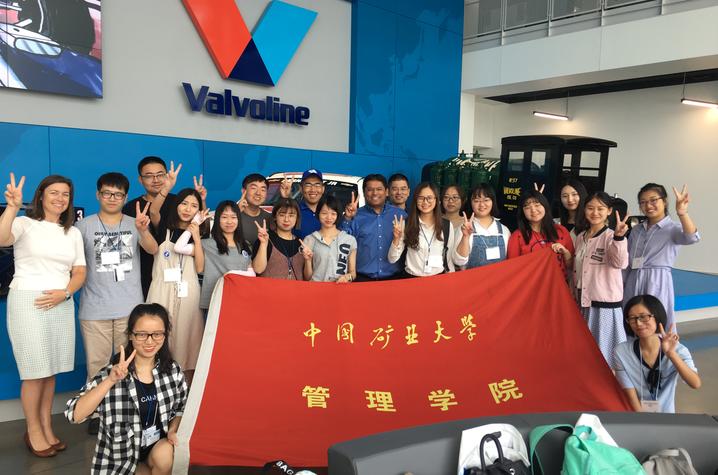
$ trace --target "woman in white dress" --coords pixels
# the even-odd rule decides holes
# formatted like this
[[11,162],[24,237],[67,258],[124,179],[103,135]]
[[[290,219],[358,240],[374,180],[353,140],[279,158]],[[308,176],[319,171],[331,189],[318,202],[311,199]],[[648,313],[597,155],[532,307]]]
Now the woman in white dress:
[[0,218],[0,246],[14,246],[15,271],[8,296],[7,309],[7,327],[22,384],[21,400],[26,419],[27,429],[24,438],[26,445],[38,457],[50,457],[65,449],[67,445],[57,438],[52,428],[51,414],[56,374],[74,370],[75,327],[73,294],[83,286],[86,273],[84,249],[80,231],[74,228],[73,187],[71,180],[58,175],[48,176],[40,182],[26,215],[16,217],[22,205],[22,190],[25,178],[21,178],[17,184],[13,173],[4,193],[7,206]]

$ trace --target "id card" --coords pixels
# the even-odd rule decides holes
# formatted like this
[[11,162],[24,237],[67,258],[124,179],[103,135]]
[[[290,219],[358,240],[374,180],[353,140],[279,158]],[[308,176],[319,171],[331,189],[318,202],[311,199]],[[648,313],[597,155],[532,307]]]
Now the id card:
[[660,405],[657,400],[641,400],[641,412],[650,413],[657,413],[661,412]]
[[181,282],[181,269],[178,267],[174,268],[169,268],[164,270],[164,282]]
[[441,255],[429,255],[427,262],[427,266],[433,268],[442,268],[443,266],[443,260]]
[[101,265],[107,265],[120,264],[120,253],[117,251],[110,251],[106,252],[101,252]]
[[493,247],[487,247],[486,250],[486,259],[489,260],[496,260],[500,259],[500,249],[497,245]]
[[125,272],[123,268],[121,267],[115,267],[114,272],[115,276],[115,280],[116,282],[120,282],[125,280]]
[[181,298],[185,298],[188,297],[188,282],[186,281],[181,281],[177,282],[177,297]]
[[161,433],[159,429],[156,425],[154,425],[142,431],[141,442],[141,446],[147,447],[153,444],[158,441],[159,441]]
[[644,258],[642,257],[637,257],[632,259],[631,269],[641,269],[643,265]]

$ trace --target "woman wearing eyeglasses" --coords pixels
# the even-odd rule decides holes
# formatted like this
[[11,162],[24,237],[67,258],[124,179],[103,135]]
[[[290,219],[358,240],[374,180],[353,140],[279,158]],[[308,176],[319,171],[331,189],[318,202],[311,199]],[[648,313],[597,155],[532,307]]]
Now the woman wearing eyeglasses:
[[680,224],[672,220],[668,214],[668,201],[666,189],[661,185],[650,182],[641,188],[638,194],[639,207],[647,219],[642,223],[632,229],[628,239],[629,261],[627,272],[624,276],[624,302],[636,295],[645,294],[653,295],[660,299],[666,309],[668,326],[675,322],[674,311],[674,290],[671,271],[680,246],[694,244],[701,240],[697,228],[688,214],[689,195],[685,185],[680,193],[674,186],[673,190],[676,198],[675,208]]
[[460,215],[466,200],[466,196],[462,188],[456,185],[450,185],[445,188],[442,194],[442,200],[441,204],[443,213],[442,217],[450,221],[454,227],[458,227],[464,224],[464,218]]
[[128,319],[127,335],[128,339],[127,348],[120,347],[120,352],[82,388],[79,394],[68,402],[65,416],[72,423],[81,423],[96,411],[100,417],[100,425],[96,447],[91,467],[91,474],[168,474],[172,472],[174,449],[178,442],[177,433],[187,396],[187,385],[181,368],[173,359],[167,341],[172,329],[166,309],[158,304],[140,304],[133,309]]
[[624,308],[625,322],[625,330],[630,339],[616,346],[614,354],[614,369],[618,380],[627,395],[633,410],[643,412],[675,412],[675,394],[676,384],[679,377],[694,390],[700,388],[701,381],[689,350],[680,343],[673,323],[666,332],[667,317],[665,308],[659,299],[650,295],[638,295],[629,299]]
[[[455,271],[455,250],[456,246],[455,229],[448,220],[443,219],[437,202],[438,194],[437,188],[432,184],[425,182],[418,185],[414,191],[408,217],[405,224],[403,217],[393,223],[393,240],[388,253],[388,262],[393,263],[398,261],[406,251],[405,272],[411,277],[422,277]],[[466,259],[456,262],[456,265],[465,265]]]
[[497,220],[498,206],[495,193],[492,187],[487,184],[481,184],[472,191],[471,197],[472,219],[466,219],[462,227],[462,234],[467,236],[467,239],[461,239],[456,248],[455,260],[463,258],[468,259],[465,268],[468,269],[502,261],[507,257],[507,247],[510,237],[510,230]]
[[518,229],[512,233],[508,243],[507,254],[509,259],[527,254],[543,248],[549,247],[557,254],[561,267],[565,275],[572,262],[574,251],[573,241],[567,229],[561,225],[554,223],[551,215],[550,206],[544,195],[539,190],[525,190],[520,197],[517,215]]

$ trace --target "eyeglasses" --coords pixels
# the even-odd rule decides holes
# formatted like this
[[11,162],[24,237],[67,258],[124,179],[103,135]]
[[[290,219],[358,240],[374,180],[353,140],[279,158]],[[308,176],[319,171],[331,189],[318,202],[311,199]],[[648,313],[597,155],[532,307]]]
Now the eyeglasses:
[[445,196],[442,198],[446,201],[460,201],[461,197],[457,195],[455,195],[447,196],[449,195]]
[[437,199],[433,196],[417,196],[416,199],[417,203],[421,203],[423,202],[428,203],[432,203]]
[[167,174],[165,173],[157,173],[155,174],[149,174],[141,175],[141,178],[148,181],[162,181],[166,178]]
[[642,314],[644,315],[631,316],[627,317],[626,320],[629,324],[630,325],[636,325],[637,323],[638,322],[643,323],[647,323],[650,319],[654,317],[654,315],[650,314]]
[[304,183],[303,182],[302,187],[308,189],[314,188],[318,189],[323,187],[325,185],[324,184],[320,182],[318,183]]
[[657,202],[663,199],[664,198],[657,197],[659,198],[653,198],[646,200],[641,200],[639,201],[639,205],[640,207],[644,207],[649,204],[652,206],[655,206]]
[[126,194],[122,192],[112,192],[105,190],[104,190],[100,192],[100,194],[104,199],[114,199],[121,200],[125,198]]
[[132,334],[136,340],[141,342],[146,341],[150,336],[153,341],[160,341],[164,340],[165,336],[165,332],[154,332],[150,333],[146,332],[133,332]]

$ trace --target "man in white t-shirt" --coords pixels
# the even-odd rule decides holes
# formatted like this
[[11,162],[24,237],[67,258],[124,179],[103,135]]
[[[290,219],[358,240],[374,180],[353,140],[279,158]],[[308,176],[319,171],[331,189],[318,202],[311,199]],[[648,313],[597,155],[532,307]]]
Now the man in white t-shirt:
[[[119,346],[127,344],[126,328],[128,315],[136,305],[145,302],[142,291],[139,247],[152,256],[158,252],[158,244],[149,230],[148,203],[143,210],[136,202],[136,218],[121,213],[126,200],[130,181],[120,173],[111,172],[103,175],[97,181],[97,197],[100,207],[99,213],[87,217],[75,224],[83,236],[85,257],[87,264],[87,278],[82,290],[79,311],[80,327],[84,343],[87,363],[88,380],[107,364],[114,353],[119,351]],[[87,429],[92,433],[96,431],[100,419],[93,419]]]

